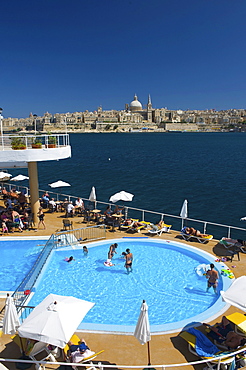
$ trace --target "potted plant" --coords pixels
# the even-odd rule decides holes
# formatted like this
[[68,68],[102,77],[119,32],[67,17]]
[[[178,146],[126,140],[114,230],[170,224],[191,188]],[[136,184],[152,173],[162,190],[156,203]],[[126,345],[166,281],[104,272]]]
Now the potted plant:
[[32,143],[32,148],[37,148],[38,149],[42,148],[42,143],[40,139],[36,138]]
[[48,148],[55,148],[56,146],[57,141],[56,137],[52,136],[49,136],[48,139]]
[[13,150],[21,150],[26,149],[26,144],[22,138],[18,137],[13,137],[11,141],[11,145]]

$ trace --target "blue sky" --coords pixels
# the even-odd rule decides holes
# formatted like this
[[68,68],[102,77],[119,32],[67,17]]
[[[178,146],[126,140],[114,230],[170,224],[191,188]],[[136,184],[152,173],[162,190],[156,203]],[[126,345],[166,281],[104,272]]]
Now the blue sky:
[[246,4],[245,0],[84,0],[12,0],[1,2],[1,14],[0,27],[1,41],[0,64],[0,105],[3,109],[3,117],[26,117],[31,113],[42,115],[47,111],[53,114],[67,112],[94,110],[101,105],[103,109],[124,109],[125,103],[130,103],[136,93],[144,107],[150,94],[154,108],[166,107],[170,109],[216,109],[245,108],[245,95],[246,79],[245,66]]

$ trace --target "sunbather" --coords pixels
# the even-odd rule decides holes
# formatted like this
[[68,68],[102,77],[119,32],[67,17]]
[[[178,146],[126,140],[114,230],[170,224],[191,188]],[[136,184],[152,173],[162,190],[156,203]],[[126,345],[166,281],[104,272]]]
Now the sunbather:
[[192,227],[187,227],[185,228],[185,232],[187,235],[191,235],[199,237],[208,237],[208,234],[203,234],[198,230],[197,230]]
[[71,342],[68,342],[69,349],[68,354],[71,363],[72,362],[77,363],[81,361],[85,358],[90,356],[94,354],[96,352],[92,352],[90,349],[87,345],[84,339],[82,339],[80,344],[76,345]]
[[232,327],[228,319],[224,316],[223,315],[221,323],[211,326],[207,324],[203,324],[208,327],[211,331],[207,334],[218,342],[225,345],[230,348],[233,349],[237,348],[237,347],[245,344],[246,342],[246,338],[234,332]]
[[246,241],[245,241],[241,239],[235,239],[223,237],[221,240],[223,243],[223,241],[229,244],[232,244],[236,246],[246,246]]

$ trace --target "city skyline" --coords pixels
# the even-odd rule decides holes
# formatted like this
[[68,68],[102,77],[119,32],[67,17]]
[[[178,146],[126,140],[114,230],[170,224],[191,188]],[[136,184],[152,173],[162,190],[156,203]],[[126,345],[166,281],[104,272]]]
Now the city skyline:
[[0,105],[3,109],[3,117],[27,117],[30,112],[41,116],[47,111],[52,114],[90,110],[94,111],[100,105],[105,110],[123,110],[132,101],[135,93],[144,108],[150,93],[154,109],[167,107],[171,110],[240,109],[245,107],[244,41],[246,4],[241,0],[234,2],[230,0],[207,1],[203,0],[155,0],[151,2],[144,0],[110,0],[85,2],[80,0],[57,0],[34,2],[27,0],[24,4],[14,0],[2,3],[0,28],[2,37],[0,65],[1,75],[1,84]]

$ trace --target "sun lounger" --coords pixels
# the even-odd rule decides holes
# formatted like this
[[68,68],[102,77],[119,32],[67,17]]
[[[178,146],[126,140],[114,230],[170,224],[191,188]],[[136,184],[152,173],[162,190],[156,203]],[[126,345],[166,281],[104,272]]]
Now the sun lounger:
[[172,226],[173,225],[169,225],[164,223],[162,228],[159,228],[158,225],[151,224],[152,229],[148,230],[148,234],[149,233],[152,235],[156,235],[161,236],[163,232],[169,232]]
[[[82,359],[82,360],[77,363],[84,363],[90,365],[90,367],[86,369],[88,370],[97,369],[96,365],[94,364],[93,364],[92,360],[94,359],[100,354],[104,352],[104,350],[102,350],[96,353],[95,352],[91,355]],[[79,338],[75,333],[69,341],[76,345],[79,345],[81,342],[80,338]],[[69,345],[67,344],[64,349],[64,352],[65,358],[67,362],[70,362],[69,356],[68,355]],[[80,367],[76,367],[76,365],[72,365],[72,366],[74,370],[79,369],[80,369]]]
[[233,239],[224,237],[218,242],[221,244],[227,249],[231,249],[230,248],[236,251],[237,250],[243,252],[241,253],[246,253],[245,247],[244,243],[246,243],[242,240],[238,239]]
[[136,220],[132,223],[132,227],[131,225],[126,231],[136,232],[141,233],[139,232],[143,229],[145,229],[151,224],[150,222],[142,221],[137,221],[137,222],[142,224],[136,227],[135,225],[134,227],[134,223],[136,222]]
[[211,235],[197,236],[189,234],[187,234],[185,230],[186,228],[184,227],[181,231],[181,236],[182,236],[184,240],[188,241],[192,241],[190,240],[194,239],[200,243],[204,243],[203,244],[208,242],[209,241],[213,239],[213,235]]
[[[228,351],[225,353],[219,350],[203,333],[198,330],[194,328],[191,328],[186,331],[181,332],[179,335],[181,337],[188,343],[188,348],[191,353],[205,360],[208,368],[213,369],[214,364],[218,364],[218,359],[215,358],[226,353],[228,356]],[[232,357],[227,357],[221,360],[221,364],[230,364],[235,362],[235,356],[230,356]]]
[[120,229],[122,230],[126,230],[131,229],[133,225],[135,222],[139,222],[139,219],[131,219],[131,223],[129,225],[125,225],[124,222],[120,225]]
[[237,312],[231,314],[225,317],[235,325],[235,332],[238,334],[246,336],[246,317],[244,314]]

